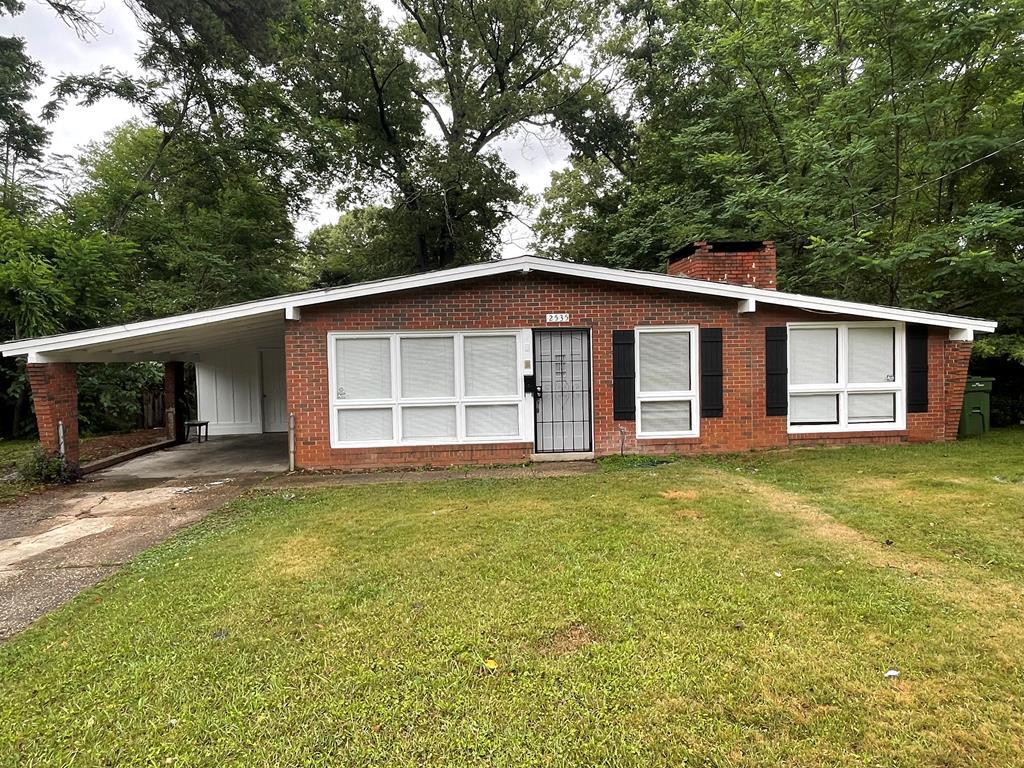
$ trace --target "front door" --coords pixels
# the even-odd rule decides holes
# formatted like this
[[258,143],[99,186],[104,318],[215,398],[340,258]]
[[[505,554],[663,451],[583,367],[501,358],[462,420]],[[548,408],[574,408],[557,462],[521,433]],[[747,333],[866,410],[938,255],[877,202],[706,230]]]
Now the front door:
[[283,350],[265,350],[261,352],[262,415],[264,432],[284,432],[288,431],[284,354]]
[[588,330],[568,329],[536,329],[534,333],[534,371],[539,392],[535,398],[535,445],[537,453],[589,452],[593,450],[592,434],[590,338]]

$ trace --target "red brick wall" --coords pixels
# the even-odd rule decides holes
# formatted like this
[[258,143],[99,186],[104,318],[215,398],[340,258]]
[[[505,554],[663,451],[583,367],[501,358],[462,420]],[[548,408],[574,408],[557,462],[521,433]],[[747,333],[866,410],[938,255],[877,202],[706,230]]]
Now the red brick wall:
[[[968,342],[952,342],[946,341],[944,345],[944,382],[946,408],[944,414],[945,418],[944,433],[946,439],[951,440],[956,439],[968,369],[968,365],[971,354],[972,344]],[[929,368],[930,378],[933,370]]]
[[[765,416],[764,371],[764,328],[792,321],[821,320],[821,315],[761,305],[756,313],[738,314],[736,301],[528,273],[510,275],[359,300],[303,308],[301,320],[286,322],[285,343],[289,410],[296,415],[296,464],[308,468],[361,468],[387,466],[504,462],[526,460],[532,451],[532,443],[430,447],[330,448],[329,432],[327,333],[333,331],[360,331],[544,328],[546,312],[570,312],[571,322],[565,326],[591,329],[595,452],[602,455],[619,452],[621,427],[627,452],[654,453],[722,452],[805,444],[882,443],[955,439],[970,344],[948,343],[945,329],[934,329],[929,340],[930,370],[929,413],[908,415],[907,430],[838,434],[787,435],[787,418]],[[700,438],[637,441],[634,422],[612,420],[612,330],[659,324],[694,325],[723,328],[724,417],[700,419]]]
[[65,431],[64,440],[66,461],[70,467],[77,468],[79,464],[78,402],[77,391],[77,366],[73,363],[28,363],[27,368],[41,445],[45,452],[56,455],[59,451],[58,424],[63,422]]
[[777,263],[775,244],[771,240],[758,244],[751,244],[742,250],[723,244],[700,242],[693,244],[692,253],[671,258],[666,271],[672,275],[772,290],[776,289]]

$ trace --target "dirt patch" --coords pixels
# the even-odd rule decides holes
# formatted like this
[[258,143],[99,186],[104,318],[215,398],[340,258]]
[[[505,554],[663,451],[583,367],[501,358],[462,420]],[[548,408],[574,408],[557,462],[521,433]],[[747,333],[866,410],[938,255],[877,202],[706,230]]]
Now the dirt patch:
[[161,442],[167,439],[165,430],[161,428],[137,430],[127,433],[87,438],[82,441],[80,452],[81,463],[86,464],[106,458],[122,452]]
[[662,491],[659,495],[666,500],[680,502],[673,510],[676,516],[683,519],[692,520],[700,520],[703,516],[700,509],[692,504],[701,498],[701,494],[697,491],[692,489],[669,489],[671,490]]
[[598,638],[596,634],[581,622],[574,622],[557,631],[543,646],[541,650],[544,654],[554,656],[562,656],[574,652],[597,642]]
[[[896,491],[906,489],[906,480],[891,478],[872,476],[870,482],[870,488],[874,491]],[[863,489],[865,486],[863,473],[857,473],[849,478],[846,484],[850,487],[857,489]]]
[[660,496],[668,500],[691,501],[698,499],[700,495],[698,491],[690,489],[685,490],[673,489],[661,492]]
[[308,536],[297,536],[284,542],[271,556],[271,565],[273,572],[288,578],[303,579],[319,572],[335,559],[336,551],[334,547],[326,545],[317,538]]

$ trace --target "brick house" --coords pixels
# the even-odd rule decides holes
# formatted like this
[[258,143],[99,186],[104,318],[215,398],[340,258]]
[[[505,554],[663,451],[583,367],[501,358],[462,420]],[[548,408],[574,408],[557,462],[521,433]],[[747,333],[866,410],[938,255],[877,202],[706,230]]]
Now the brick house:
[[295,464],[310,469],[493,463],[627,453],[692,453],[820,444],[942,441],[955,439],[973,333],[994,331],[991,321],[777,292],[773,243],[697,243],[672,256],[666,274],[612,269],[526,256],[397,278],[289,295],[152,321],[9,343],[0,347],[3,355],[26,355],[41,439],[50,448],[77,462],[76,363],[148,360],[166,362],[168,403],[180,394],[182,363],[196,363],[199,418],[209,421],[211,435],[288,431],[292,423]]

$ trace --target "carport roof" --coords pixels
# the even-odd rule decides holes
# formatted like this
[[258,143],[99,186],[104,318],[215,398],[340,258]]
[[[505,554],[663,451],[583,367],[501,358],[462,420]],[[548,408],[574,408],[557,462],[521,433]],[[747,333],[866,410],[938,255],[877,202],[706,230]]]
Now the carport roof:
[[754,312],[758,303],[802,309],[821,313],[849,315],[922,324],[950,329],[951,338],[970,340],[975,332],[994,332],[997,323],[981,319],[815,297],[641,271],[617,269],[525,256],[344,286],[302,292],[154,320],[10,342],[0,346],[3,356],[28,355],[31,362],[66,361],[173,360],[190,359],[203,350],[226,344],[280,337],[285,319],[297,318],[304,307],[517,272],[535,272],[737,300],[739,312]]

